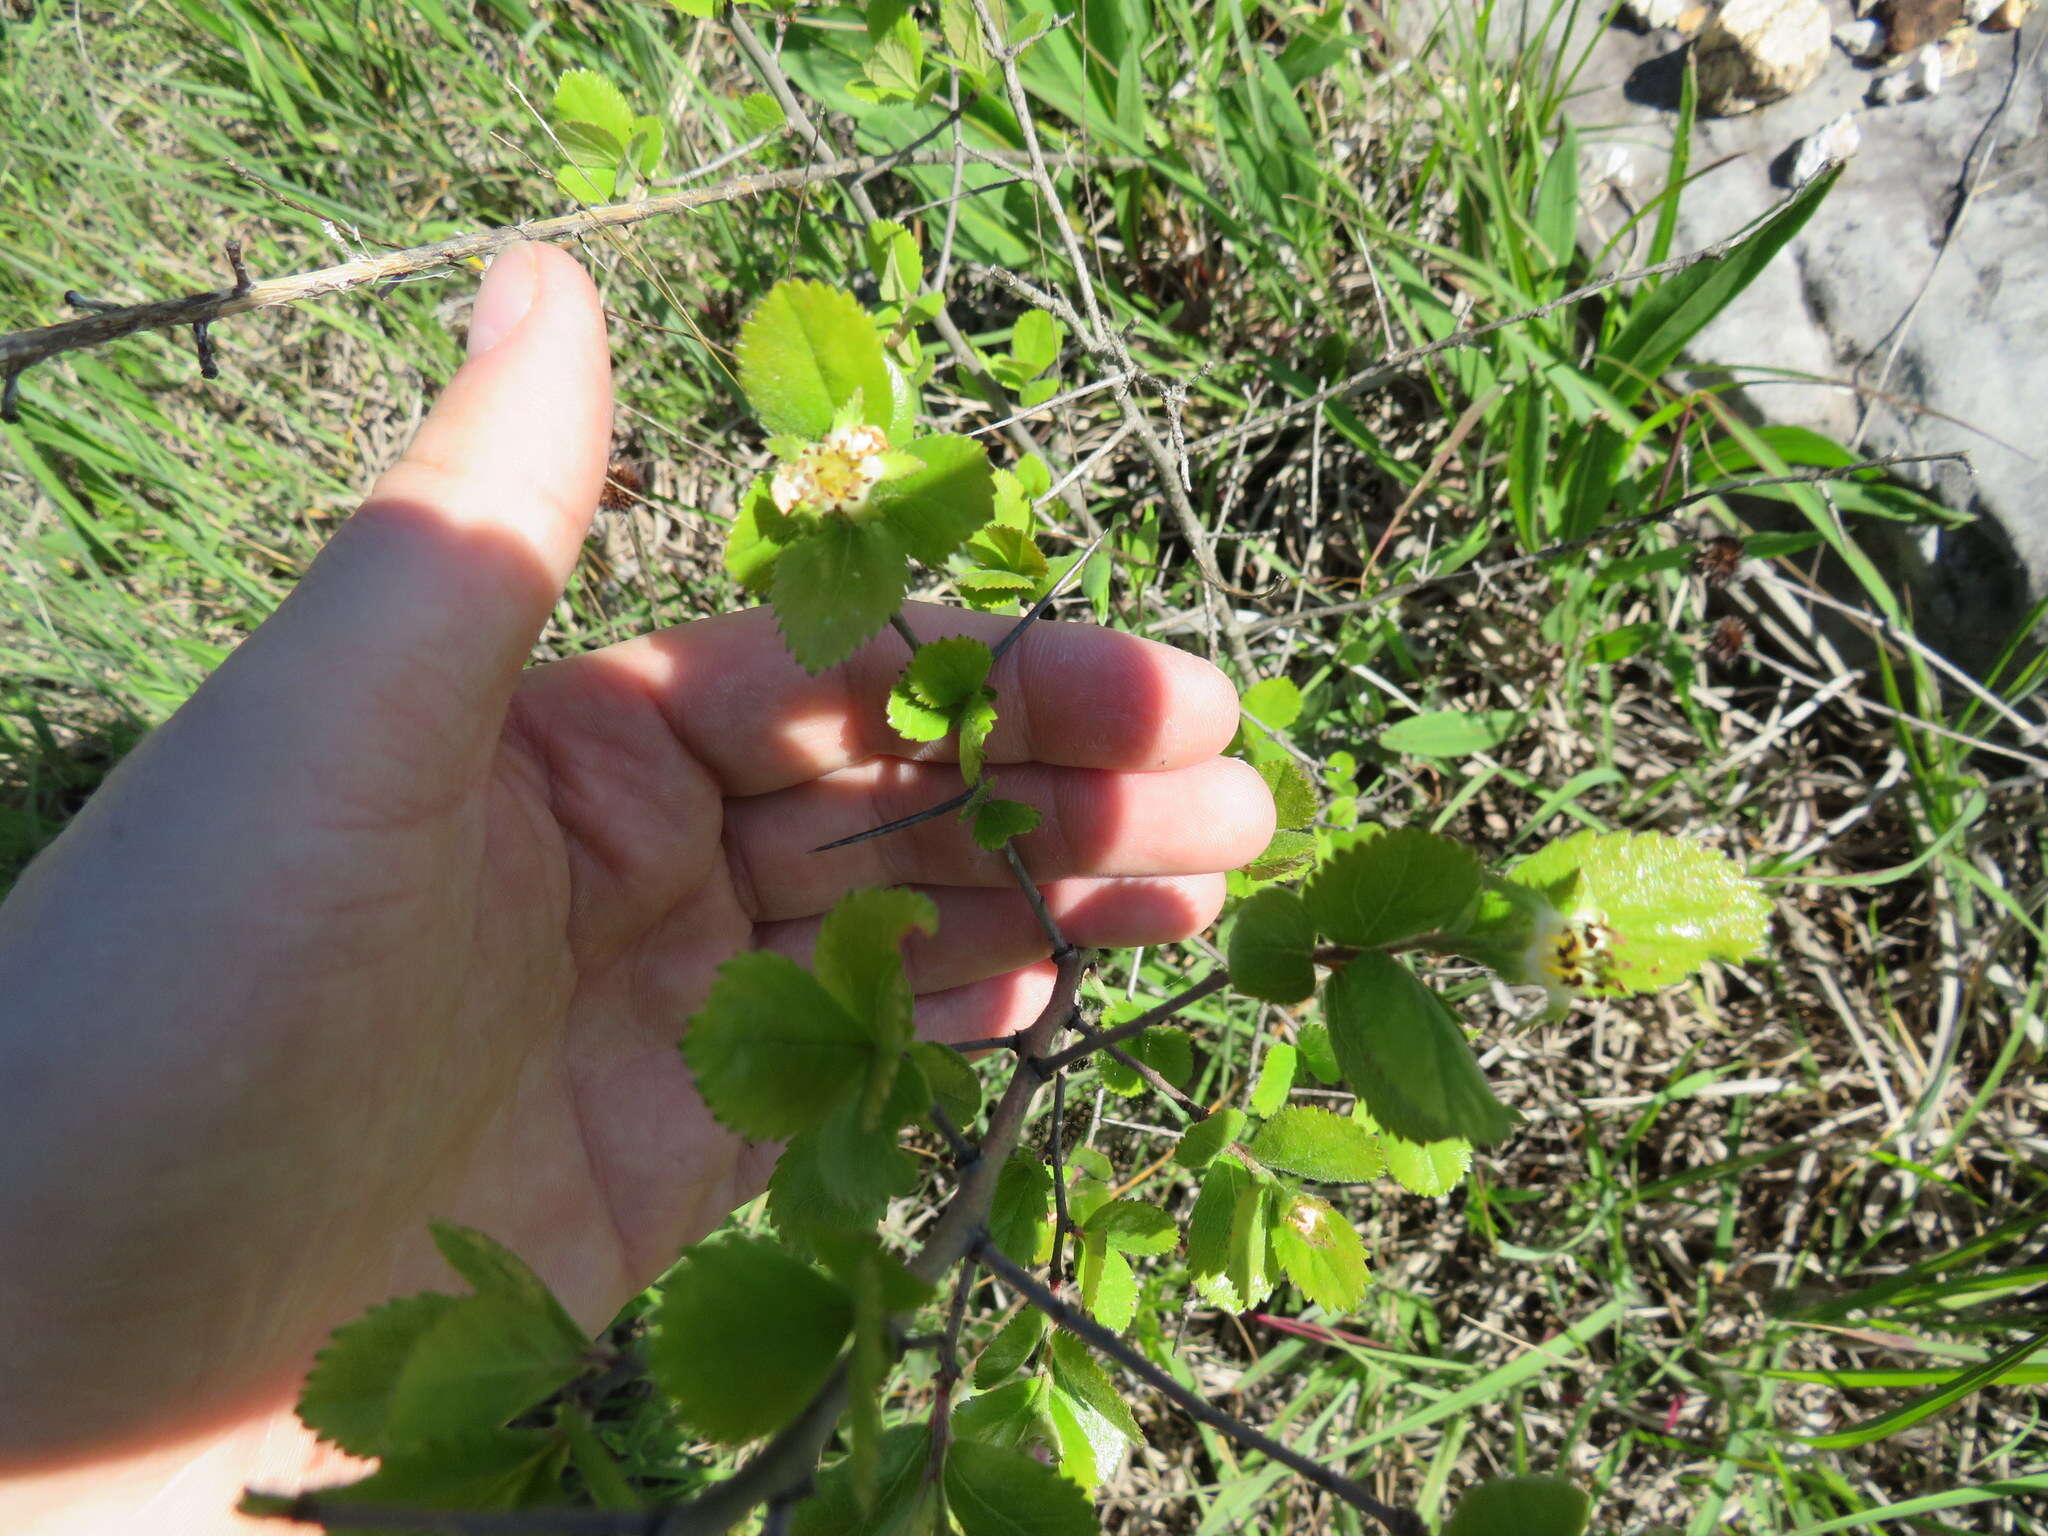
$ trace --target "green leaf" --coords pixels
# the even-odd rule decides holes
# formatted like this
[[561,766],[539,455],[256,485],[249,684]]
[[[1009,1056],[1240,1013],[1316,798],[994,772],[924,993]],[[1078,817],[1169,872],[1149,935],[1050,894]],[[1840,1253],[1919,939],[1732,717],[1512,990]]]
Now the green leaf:
[[945,1458],[944,1483],[949,1508],[964,1536],[1095,1536],[1099,1529],[1092,1503],[1077,1485],[1028,1455],[970,1440],[953,1445]]
[[906,451],[923,461],[924,469],[874,486],[868,508],[899,533],[904,548],[927,565],[939,566],[994,516],[994,485],[984,446],[972,439],[951,435],[919,438],[909,443]]
[[1133,1444],[1145,1444],[1145,1438],[1130,1409],[1123,1393],[1096,1360],[1084,1341],[1066,1330],[1052,1331],[1048,1353],[1054,1386],[1088,1405],[1110,1422],[1122,1437]]
[[952,1420],[953,1433],[958,1441],[970,1441],[1031,1453],[1058,1450],[1060,1436],[1050,1409],[1053,1394],[1050,1380],[1040,1374],[1007,1383],[972,1398],[955,1409]]
[[815,1494],[796,1506],[790,1526],[791,1536],[907,1536],[930,1527],[918,1517],[932,1494],[923,1481],[930,1457],[930,1428],[924,1422],[899,1425],[883,1434],[877,1446],[870,1499],[863,1505],[848,1457],[819,1473]]
[[1731,251],[1671,275],[1654,290],[1633,300],[1623,329],[1602,349],[1598,383],[1625,404],[1634,402],[1669,369],[1687,343],[1746,289],[1808,221],[1838,179],[1842,166],[1836,165],[1823,172],[1782,204]]
[[1441,1536],[1582,1536],[1590,1519],[1591,1503],[1587,1493],[1558,1477],[1523,1475],[1491,1479],[1468,1490],[1459,1500],[1443,1528]]
[[931,708],[947,711],[978,694],[993,664],[991,648],[980,640],[958,635],[921,644],[913,655],[898,685]]
[[1110,1421],[1086,1403],[1048,1382],[1045,1403],[1048,1420],[1054,1431],[1058,1468],[1062,1475],[1080,1487],[1091,1490],[1116,1476],[1130,1443]]
[[1179,1229],[1171,1216],[1155,1205],[1140,1201],[1124,1199],[1109,1202],[1096,1210],[1087,1221],[1085,1230],[1089,1235],[1102,1237],[1110,1247],[1127,1253],[1157,1255],[1172,1252],[1179,1244]]
[[1051,1255],[1053,1175],[1047,1165],[1031,1153],[1014,1152],[1000,1171],[988,1218],[989,1237],[1002,1252],[1014,1262],[1029,1267],[1043,1262]]
[[941,0],[940,11],[941,36],[953,62],[975,90],[983,89],[994,66],[992,57],[988,52],[978,17],[970,0]]
[[1286,1101],[1295,1081],[1299,1052],[1294,1045],[1277,1041],[1270,1044],[1262,1061],[1260,1071],[1248,1102],[1251,1113],[1262,1117],[1274,1114]]
[[1507,740],[1519,726],[1522,716],[1513,710],[1474,711],[1442,710],[1420,714],[1380,730],[1377,740],[1384,749],[1406,756],[1437,757],[1459,757],[1493,749]]
[[585,1334],[538,1275],[517,1255],[481,1231],[447,1222],[430,1222],[431,1237],[442,1256],[479,1294],[504,1295],[549,1314],[563,1337],[580,1349],[589,1344]]
[[422,1339],[462,1300],[458,1297],[428,1292],[395,1299],[336,1329],[319,1352],[298,1398],[297,1416],[321,1438],[358,1457],[378,1456],[388,1448],[392,1398],[407,1359]]
[[982,1101],[981,1085],[972,1068],[956,1049],[936,1042],[920,1041],[909,1046],[911,1057],[922,1072],[935,1100],[958,1128],[970,1125],[978,1116]]
[[2048,1329],[2022,1339],[1995,1356],[1962,1369],[1939,1387],[1891,1410],[1840,1431],[1806,1439],[1808,1443],[1822,1450],[1852,1449],[1883,1439],[1915,1426],[1985,1386],[1995,1382],[2010,1369],[2021,1364],[2048,1341]]
[[1124,1255],[1109,1246],[1102,1236],[1084,1234],[1078,1262],[1078,1274],[1082,1303],[1104,1327],[1120,1332],[1129,1327],[1135,1316],[1138,1298],[1135,1278]]
[[1194,1074],[1193,1047],[1186,1030],[1172,1025],[1155,1025],[1125,1044],[1131,1054],[1152,1068],[1175,1087],[1186,1088]]
[[1450,1138],[1421,1144],[1383,1132],[1378,1141],[1390,1175],[1408,1192],[1431,1198],[1441,1198],[1449,1194],[1463,1180],[1471,1161],[1471,1144],[1461,1138]]
[[1308,1300],[1334,1314],[1345,1314],[1358,1304],[1371,1277],[1361,1239],[1357,1233],[1326,1200],[1298,1194],[1291,1200],[1272,1229],[1274,1252],[1284,1272]]
[[1673,984],[1712,959],[1735,964],[1762,951],[1768,932],[1770,902],[1729,857],[1687,839],[1654,833],[1595,833],[1587,830],[1548,845],[1509,871],[1511,882],[1542,891],[1567,921],[1581,920],[1605,930],[1602,941],[1611,945],[1612,957],[1595,957],[1600,979],[1582,990],[1594,995],[1649,991]]
[[[868,7],[869,32],[874,44],[864,67],[865,82],[872,90],[859,92],[880,103],[919,95],[923,69],[923,40],[916,23],[894,0],[877,0]],[[888,23],[878,26],[878,15],[895,13]]]
[[1231,1221],[1228,1260],[1225,1272],[1242,1311],[1260,1307],[1272,1290],[1273,1277],[1269,1268],[1271,1200],[1276,1190],[1250,1174],[1238,1191]]
[[1315,926],[1301,897],[1291,890],[1275,887],[1255,892],[1238,911],[1229,941],[1228,961],[1232,986],[1253,997],[1280,1003],[1297,1003],[1312,995],[1315,988]]
[[1350,1120],[1321,1108],[1294,1106],[1281,1109],[1261,1127],[1246,1150],[1266,1166],[1323,1182],[1352,1183],[1375,1179],[1384,1169],[1384,1161],[1368,1132]]
[[853,1304],[841,1287],[765,1239],[726,1233],[690,1248],[666,1280],[654,1313],[654,1331],[647,1349],[649,1373],[672,1396],[683,1419],[705,1437],[723,1443],[739,1443],[780,1429],[810,1401],[830,1372],[853,1326]]
[[634,117],[621,91],[612,81],[590,69],[572,69],[563,74],[556,87],[552,103],[554,116],[565,121],[588,123],[608,132],[621,147],[632,134]]
[[[824,918],[816,943],[813,965],[815,977],[853,1017],[866,1023],[876,1048],[876,1059],[888,1072],[871,1075],[870,1104],[878,1112],[899,1055],[914,1040],[913,995],[904,973],[901,945],[913,930],[935,935],[938,921],[936,908],[929,897],[907,888],[854,890],[841,899]],[[879,1090],[871,1087],[875,1076],[881,1077]]]
[[[566,1437],[546,1432],[498,1430],[383,1453],[378,1471],[344,1487],[319,1489],[321,1499],[337,1503],[438,1510],[486,1512],[543,1508],[561,1501],[560,1475],[570,1449]],[[253,1496],[243,1501],[244,1512],[255,1513],[267,1506]],[[352,1536],[344,1522],[328,1526],[338,1536]]]
[[1276,813],[1276,827],[1283,830],[1307,827],[1314,821],[1319,803],[1316,790],[1306,770],[1292,758],[1280,757],[1256,766],[1273,797]]
[[567,1440],[572,1462],[597,1508],[618,1510],[638,1510],[645,1508],[645,1502],[631,1484],[618,1458],[597,1433],[587,1413],[573,1402],[565,1402],[557,1409],[557,1426]]
[[922,264],[917,240],[900,222],[885,219],[872,221],[865,232],[863,242],[868,264],[877,277],[879,296],[885,304],[902,304],[915,295],[922,283]]
[[907,556],[896,530],[885,522],[832,516],[821,519],[815,530],[781,552],[775,562],[770,593],[778,624],[793,657],[811,673],[821,672],[847,659],[860,645],[880,631],[902,604],[908,584]]
[[873,322],[850,295],[816,282],[790,280],[777,283],[743,326],[738,347],[741,387],[760,421],[770,433],[787,433],[809,441],[821,440],[832,429],[837,411],[859,397],[863,421],[888,428],[894,387]]
[[624,140],[608,128],[589,123],[571,121],[560,123],[555,136],[572,165],[596,173],[614,173],[626,151]]
[[1579,146],[1575,128],[1567,120],[1539,179],[1532,216],[1535,234],[1550,267],[1561,268],[1569,263],[1575,254],[1578,223],[1578,168]]
[[1331,1040],[1328,1028],[1322,1024],[1308,1024],[1297,1030],[1297,1041],[1303,1063],[1317,1080],[1325,1085],[1333,1085],[1341,1080],[1342,1074]]
[[983,689],[979,695],[962,706],[956,742],[962,776],[968,783],[980,780],[985,762],[986,743],[997,722],[993,690]]
[[1037,809],[1024,803],[1002,799],[990,799],[976,809],[972,826],[972,835],[979,846],[990,851],[998,850],[1010,839],[1030,833],[1040,825],[1041,817]]
[[1027,1304],[990,1341],[977,1361],[973,1374],[973,1384],[977,1390],[985,1391],[1007,1379],[1026,1364],[1045,1336],[1047,1325],[1046,1314]]
[[765,92],[755,91],[742,96],[739,103],[743,123],[750,138],[780,129],[786,121],[786,115],[774,97]]
[[935,708],[923,702],[900,681],[892,688],[886,704],[886,718],[891,728],[907,740],[921,742],[940,741],[954,729],[953,713],[949,710]]
[[1223,1109],[1190,1126],[1181,1138],[1174,1155],[1176,1161],[1186,1168],[1197,1170],[1203,1169],[1244,1133],[1249,1121],[1243,1112],[1233,1109]]
[[1468,920],[1480,892],[1481,872],[1476,855],[1460,844],[1412,826],[1377,832],[1364,828],[1358,841],[1327,857],[1301,896],[1316,929],[1339,944],[1373,948],[1436,933],[1454,932]]
[[770,521],[787,522],[774,507],[768,478],[760,477],[751,484],[742,498],[739,512],[730,528],[723,557],[724,568],[747,591],[758,595],[770,590],[775,562],[785,546],[765,530]]
[[1289,679],[1282,677],[1258,681],[1245,690],[1240,701],[1242,710],[1270,731],[1285,731],[1300,717],[1304,700],[1299,688]]
[[574,1332],[565,1335],[550,1307],[503,1294],[483,1294],[459,1299],[412,1348],[391,1392],[388,1443],[397,1446],[465,1436],[498,1428],[553,1393],[578,1373],[584,1361],[584,1341]]
[[1187,1230],[1187,1265],[1199,1291],[1214,1303],[1235,1311],[1251,1304],[1237,1296],[1227,1274],[1230,1261],[1232,1226],[1240,1194],[1254,1186],[1250,1174],[1235,1158],[1219,1157],[1208,1165]]
[[1020,376],[1027,379],[1042,373],[1055,363],[1065,334],[1065,327],[1047,312],[1034,308],[1021,315],[1013,329],[1011,341],[1011,354],[1017,364]]
[[1345,965],[1324,987],[1324,1009],[1335,1052],[1347,1079],[1382,1127],[1418,1143],[1458,1136],[1483,1146],[1503,1139],[1521,1118],[1496,1099],[1486,1083],[1459,1022],[1434,991],[1392,957],[1369,951]]
[[853,1015],[813,976],[782,955],[750,950],[723,962],[705,1007],[688,1022],[681,1049],[708,1107],[719,1122],[747,1137],[772,1140],[792,1136],[822,1121],[839,1102],[857,1093],[870,1079],[878,1052],[871,1026]]
[[[898,1132],[885,1113],[879,1126],[865,1127],[860,1098],[850,1094],[818,1125],[791,1138],[777,1162],[768,1186],[769,1214],[778,1230],[800,1248],[814,1249],[823,1233],[871,1230],[891,1200],[908,1194],[917,1187],[916,1161],[899,1144]],[[899,1082],[913,1074],[899,1073]]]
[[1282,828],[1275,832],[1267,847],[1258,858],[1243,867],[1243,873],[1254,879],[1265,880],[1282,878],[1300,870],[1314,861],[1317,841],[1312,833]]
[[561,165],[556,172],[556,184],[564,195],[580,203],[591,205],[601,205],[611,201],[616,190],[617,180],[616,173],[609,169],[584,168],[572,165]]

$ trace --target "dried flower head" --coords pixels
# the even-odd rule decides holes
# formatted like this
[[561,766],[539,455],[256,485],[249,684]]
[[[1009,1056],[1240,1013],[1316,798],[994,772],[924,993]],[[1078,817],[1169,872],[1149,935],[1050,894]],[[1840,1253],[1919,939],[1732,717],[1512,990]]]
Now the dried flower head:
[[600,508],[610,511],[623,510],[643,498],[646,481],[645,466],[638,460],[618,456],[608,466],[599,499]]
[[1727,586],[1739,573],[1747,551],[1742,540],[1731,535],[1719,535],[1704,541],[1697,548],[1694,560],[1695,570],[1708,587],[1717,589]]
[[1706,650],[1709,659],[1719,665],[1728,666],[1741,657],[1748,645],[1750,632],[1743,620],[1733,616],[1726,616],[1717,621],[1711,632]]

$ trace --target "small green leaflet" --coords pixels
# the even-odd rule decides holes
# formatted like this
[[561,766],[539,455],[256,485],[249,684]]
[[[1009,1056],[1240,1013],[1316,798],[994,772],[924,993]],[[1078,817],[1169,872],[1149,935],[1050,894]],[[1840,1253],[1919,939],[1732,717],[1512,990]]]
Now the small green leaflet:
[[1052,1385],[1046,1375],[1034,1375],[1003,1384],[970,1399],[954,1409],[952,1428],[956,1438],[1032,1453],[1058,1451],[1061,1438],[1051,1411]]
[[1276,826],[1281,829],[1303,829],[1313,823],[1318,807],[1317,792],[1305,769],[1291,758],[1280,757],[1255,765],[1273,796],[1276,813]]
[[1082,1303],[1104,1327],[1119,1333],[1129,1327],[1135,1316],[1137,1304],[1137,1285],[1128,1260],[1099,1234],[1091,1236],[1084,1234],[1077,1266]]
[[1021,802],[991,798],[974,809],[971,833],[977,845],[989,851],[996,851],[1013,838],[1027,834],[1039,826],[1041,818],[1037,809]]
[[851,1016],[865,1022],[876,1047],[876,1061],[868,1076],[865,1123],[873,1127],[887,1096],[899,1055],[914,1039],[912,1012],[914,998],[904,972],[900,946],[913,930],[932,936],[937,930],[937,911],[930,898],[907,888],[853,890],[826,915],[815,943],[813,974]]
[[1003,1253],[1019,1265],[1034,1266],[1050,1257],[1052,1242],[1052,1173],[1045,1163],[1031,1153],[1014,1152],[1000,1172],[988,1219],[989,1237]]
[[1238,911],[1229,941],[1228,962],[1233,986],[1250,996],[1278,1003],[1299,1003],[1313,994],[1315,986],[1315,926],[1301,898],[1294,891],[1274,886],[1254,893]]
[[977,1390],[985,1391],[999,1384],[1024,1366],[1045,1336],[1047,1325],[1046,1314],[1027,1304],[999,1331],[984,1349],[974,1368],[973,1383]]
[[982,1101],[981,1085],[972,1068],[956,1049],[936,1042],[918,1041],[909,1048],[911,1058],[920,1069],[938,1105],[953,1121],[956,1127],[970,1125],[979,1114]]
[[[1192,1077],[1194,1068],[1192,1047],[1186,1032],[1169,1024],[1148,1029],[1124,1045],[1128,1053],[1175,1086],[1184,1088]],[[1095,1058],[1105,1086],[1122,1096],[1133,1097],[1148,1091],[1149,1084],[1140,1074],[1108,1052],[1103,1052]]]
[[402,1447],[499,1428],[548,1397],[579,1373],[584,1363],[585,1342],[576,1330],[563,1331],[550,1309],[498,1292],[462,1298],[442,1315],[409,1352],[391,1391],[386,1437],[391,1445]]
[[[859,398],[864,420],[890,430],[895,387],[873,322],[850,295],[817,282],[790,280],[777,283],[742,328],[738,349],[741,388],[767,431],[816,442],[827,435],[840,408]],[[903,446],[891,432],[891,446]]]
[[741,1443],[781,1428],[811,1399],[830,1371],[854,1324],[854,1305],[845,1290],[766,1239],[724,1233],[693,1247],[670,1275],[654,1311],[654,1331],[647,1349],[649,1374],[674,1399],[683,1418],[702,1435],[722,1443]]
[[[899,1144],[897,1123],[887,1111],[875,1128],[863,1128],[860,1099],[849,1095],[819,1124],[791,1138],[778,1160],[768,1186],[769,1213],[778,1231],[800,1249],[812,1249],[822,1234],[868,1230],[882,1217],[890,1200],[910,1193],[918,1183],[915,1160]],[[906,1107],[896,1101],[904,1087],[921,1085],[922,1075],[913,1067],[899,1071],[889,1110]],[[925,1105],[916,1102],[907,1106],[912,1114],[922,1113]]]
[[1354,1183],[1374,1179],[1385,1169],[1384,1159],[1370,1134],[1355,1122],[1323,1109],[1305,1106],[1284,1107],[1262,1125],[1246,1150],[1267,1167],[1323,1182]]
[[1250,1121],[1243,1112],[1235,1109],[1223,1109],[1190,1126],[1183,1135],[1174,1155],[1177,1162],[1190,1169],[1199,1170],[1208,1166],[1229,1146],[1243,1135]]
[[756,136],[774,131],[784,125],[787,117],[780,106],[769,93],[756,91],[746,94],[739,99],[741,117],[749,136]]
[[1420,714],[1383,729],[1377,737],[1379,746],[1405,756],[1458,757],[1489,750],[1502,744],[1517,730],[1523,717],[1515,710],[1473,711],[1445,710]]
[[405,1362],[415,1347],[462,1300],[454,1296],[430,1292],[397,1298],[336,1329],[319,1353],[298,1398],[297,1415],[319,1437],[360,1458],[382,1455],[390,1448],[391,1399]]
[[682,1052],[714,1117],[742,1135],[771,1140],[792,1136],[823,1120],[840,1101],[861,1090],[876,1069],[880,1053],[874,1030],[853,1016],[810,974],[782,955],[751,950],[722,963],[706,1006],[688,1022]]
[[1189,1223],[1187,1237],[1187,1264],[1198,1294],[1211,1303],[1237,1312],[1250,1304],[1238,1298],[1226,1272],[1229,1268],[1233,1220],[1241,1192],[1253,1186],[1250,1174],[1236,1158],[1218,1157],[1209,1163]]
[[1247,1102],[1251,1113],[1262,1117],[1274,1114],[1286,1101],[1296,1078],[1299,1053],[1294,1045],[1277,1041],[1269,1044],[1252,1092]]
[[847,1457],[825,1470],[818,1476],[816,1493],[796,1506],[790,1526],[792,1536],[899,1536],[928,1527],[917,1524],[921,1506],[928,1504],[930,1493],[922,1481],[930,1456],[930,1426],[921,1423],[899,1425],[883,1434],[877,1447],[871,1500],[863,1507]]
[[1332,1314],[1343,1314],[1356,1306],[1371,1278],[1360,1236],[1326,1200],[1298,1194],[1291,1199],[1272,1228],[1274,1254],[1286,1275],[1309,1300]]
[[1471,1144],[1458,1137],[1420,1144],[1383,1132],[1379,1138],[1379,1146],[1389,1174],[1410,1193],[1432,1198],[1441,1198],[1449,1194],[1463,1179],[1471,1163]]
[[1473,1487],[1462,1496],[1443,1527],[1441,1536],[1582,1536],[1590,1517],[1591,1503],[1587,1493],[1562,1479],[1535,1474],[1493,1479]]
[[1655,833],[1597,833],[1586,830],[1550,844],[1511,869],[1512,882],[1542,890],[1561,914],[1595,921],[1611,935],[1612,966],[1605,984],[1585,989],[1597,995],[1654,990],[1677,982],[1711,959],[1736,964],[1759,953],[1767,940],[1770,902],[1730,858],[1691,840]]
[[433,1240],[442,1257],[480,1294],[498,1294],[510,1297],[551,1315],[563,1337],[576,1340],[579,1348],[587,1342],[582,1331],[545,1284],[520,1257],[479,1230],[437,1220],[429,1224]]
[[1286,731],[1300,716],[1304,701],[1299,688],[1291,681],[1282,677],[1263,680],[1252,685],[1244,691],[1240,701],[1242,710],[1258,724],[1271,731]]
[[[560,1434],[529,1430],[498,1430],[447,1437],[428,1445],[381,1453],[377,1471],[345,1487],[319,1489],[323,1502],[473,1512],[541,1509],[561,1502],[560,1476],[569,1451],[569,1441]],[[290,1518],[293,1499],[249,1493],[236,1506],[246,1515]],[[337,1520],[327,1528],[340,1534],[349,1528]]]
[[1337,943],[1370,949],[1435,933],[1456,932],[1471,915],[1480,891],[1481,871],[1476,855],[1462,845],[1419,828],[1403,827],[1390,830],[1362,828],[1353,842],[1327,857],[1303,892],[1303,900],[1317,929]]
[[1275,1187],[1250,1173],[1237,1192],[1230,1228],[1225,1273],[1242,1311],[1259,1307],[1271,1293],[1274,1282],[1270,1261],[1270,1226]]
[[962,1441],[951,1447],[946,1457],[943,1480],[949,1509],[964,1536],[1097,1536],[1099,1527],[1093,1506],[1083,1491],[1073,1482],[1028,1455],[973,1441]]
[[1143,1201],[1125,1199],[1112,1201],[1098,1208],[1085,1223],[1086,1235],[1102,1237],[1110,1247],[1127,1253],[1159,1255],[1171,1252],[1179,1243],[1179,1231],[1171,1216],[1157,1206]]
[[1521,1118],[1491,1094],[1458,1021],[1436,993],[1391,956],[1369,951],[1348,963],[1324,986],[1324,1009],[1335,1053],[1347,1079],[1381,1126],[1413,1141],[1428,1142],[1456,1136],[1484,1146],[1503,1139]]
[[1145,1444],[1145,1438],[1122,1393],[1080,1339],[1067,1331],[1055,1329],[1051,1334],[1048,1352],[1054,1386],[1087,1404],[1111,1423],[1122,1437],[1133,1444]]
[[921,461],[924,467],[901,478],[883,481],[873,489],[868,508],[897,530],[908,553],[937,568],[994,517],[994,485],[985,450],[979,442],[959,435],[920,437],[908,443],[906,451]]
[[1301,1026],[1296,1038],[1301,1054],[1302,1063],[1317,1080],[1325,1085],[1333,1085],[1341,1080],[1341,1069],[1336,1059],[1327,1026],[1317,1023]]
[[871,515],[861,521],[838,515],[819,519],[814,529],[773,556],[770,596],[779,628],[792,655],[808,672],[817,673],[839,664],[882,628],[901,605],[908,586],[907,552],[894,526]]

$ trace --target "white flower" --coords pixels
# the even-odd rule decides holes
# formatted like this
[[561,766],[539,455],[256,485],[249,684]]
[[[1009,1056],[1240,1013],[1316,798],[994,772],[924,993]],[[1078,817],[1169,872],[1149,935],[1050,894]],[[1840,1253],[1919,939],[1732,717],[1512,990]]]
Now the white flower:
[[890,445],[885,431],[869,423],[836,427],[820,442],[804,446],[794,458],[778,466],[771,480],[770,493],[778,510],[789,516],[801,507],[823,512],[849,513],[865,505],[872,487],[886,476]]

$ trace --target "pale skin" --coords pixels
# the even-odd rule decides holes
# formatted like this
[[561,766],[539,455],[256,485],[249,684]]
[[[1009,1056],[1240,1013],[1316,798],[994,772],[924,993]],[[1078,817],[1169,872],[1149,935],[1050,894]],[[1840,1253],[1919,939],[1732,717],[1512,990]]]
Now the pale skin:
[[[703,1111],[674,1044],[725,957],[754,946],[807,958],[821,913],[850,888],[909,883],[934,896],[941,930],[905,949],[922,1034],[955,1043],[994,1039],[1027,1025],[1051,987],[1046,941],[1000,859],[977,851],[951,818],[823,856],[808,848],[940,800],[960,785],[956,767],[887,730],[882,700],[907,651],[886,631],[843,668],[811,678],[789,660],[767,610],[726,613],[557,664],[526,665],[590,523],[610,446],[609,356],[597,291],[566,253],[528,244],[502,255],[478,294],[467,363],[444,390],[418,436],[271,619],[115,773],[0,907],[0,1522],[14,1536],[262,1530],[227,1511],[245,1483],[290,1491],[357,1470],[311,1443],[288,1409],[324,1335],[377,1300],[422,1288],[462,1289],[424,1237],[433,1217],[479,1226],[522,1254],[593,1329],[764,1182],[776,1149],[742,1144]],[[1019,845],[1071,940],[1102,947],[1165,942],[1206,928],[1222,905],[1223,871],[1256,856],[1272,830],[1271,800],[1250,768],[1219,756],[1237,721],[1230,683],[1196,657],[1086,625],[1039,624],[997,669],[1002,715],[990,752],[1004,795],[1039,805],[1047,825]],[[916,634],[1002,635],[1006,621],[913,605]]]

